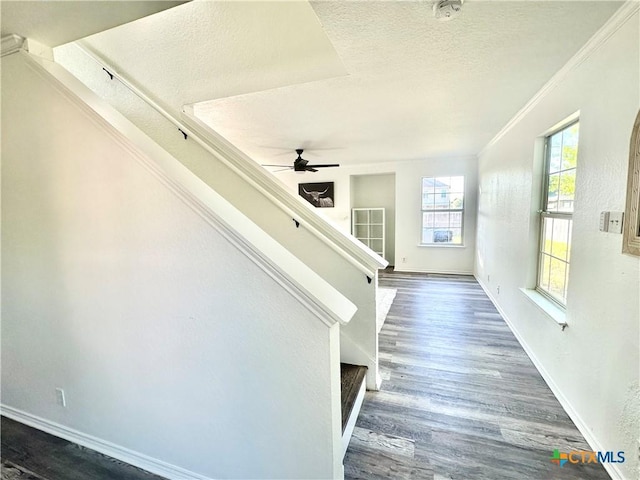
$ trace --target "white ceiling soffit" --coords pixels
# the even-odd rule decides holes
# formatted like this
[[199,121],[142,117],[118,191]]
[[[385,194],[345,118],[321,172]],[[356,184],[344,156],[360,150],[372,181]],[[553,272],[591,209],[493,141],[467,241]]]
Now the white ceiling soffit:
[[143,86],[148,93],[177,110],[186,104],[345,75],[346,70],[308,2],[232,1],[194,1],[174,9],[90,37],[82,42],[135,83]]
[[7,1],[0,2],[1,36],[13,34],[32,39],[48,46],[53,47],[73,41],[173,7],[186,2],[182,1],[136,1],[120,0],[98,1],[94,0],[70,1]]
[[434,20],[430,2],[354,2],[320,1],[311,4],[348,71],[350,76],[205,102],[194,107],[195,114],[259,163],[287,163],[295,158],[294,148],[303,147],[308,160],[345,164],[379,162],[477,154],[510,119],[580,48],[620,6],[621,2],[549,1],[465,1],[461,15],[448,23]]

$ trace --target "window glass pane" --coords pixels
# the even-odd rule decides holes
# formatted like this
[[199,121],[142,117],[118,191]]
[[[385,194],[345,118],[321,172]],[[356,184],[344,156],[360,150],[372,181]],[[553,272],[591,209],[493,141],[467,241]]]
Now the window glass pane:
[[462,210],[464,205],[464,176],[443,176],[441,177],[426,177],[422,179],[422,208],[423,212],[422,225],[422,243],[461,243],[463,216],[461,211],[450,211],[454,210]]
[[562,131],[562,164],[561,169],[564,170],[576,167],[577,163],[578,140],[579,124],[576,123]]
[[567,262],[570,262],[571,258],[571,248],[572,228],[572,220],[569,220],[568,233],[568,239],[567,258]]
[[549,293],[556,298],[564,303],[564,298],[566,274],[566,263],[560,260],[551,257],[550,264],[549,289]]
[[435,212],[435,217],[434,226],[437,227],[443,227],[448,228],[449,226],[449,212],[437,212],[436,214]]
[[560,259],[566,261],[569,247],[569,236],[570,220],[566,219],[552,219],[552,224],[551,231],[552,229],[551,255]]
[[433,232],[433,243],[451,243],[453,239],[453,232],[448,229],[440,229],[436,228]]
[[435,194],[434,203],[434,208],[437,209],[448,209],[449,207],[449,194],[447,190],[443,191],[445,193]]
[[572,224],[571,214],[574,210],[576,172],[578,151],[579,124],[577,122],[546,138],[549,146],[546,151],[545,172],[547,183],[547,190],[544,194],[545,198],[544,210],[549,213],[561,213],[558,218],[542,215],[541,222],[540,252],[538,276],[538,288],[543,290],[560,303],[564,304],[566,300],[571,244],[571,236]]
[[432,212],[423,212],[423,227],[432,227],[434,226],[434,222],[435,214]]
[[541,246],[541,252],[547,254],[551,254],[552,243],[553,239],[553,218],[545,217],[543,219],[543,230]]
[[551,146],[549,154],[550,154],[549,163],[549,172],[552,173],[558,172],[561,168],[561,158],[562,150],[561,146]]
[[462,212],[451,212],[450,217],[450,223],[451,227],[460,228],[462,227]]
[[570,233],[572,221],[568,219],[544,217],[542,224],[543,232],[542,232],[540,260],[538,282],[538,287],[544,290],[560,302],[565,303],[567,279],[567,271],[568,265],[567,261],[570,249]]
[[450,208],[453,209],[461,209],[463,208],[464,198],[464,194],[461,192],[452,192],[450,195]]
[[557,211],[558,207],[558,201],[560,178],[560,174],[558,173],[556,174],[549,175],[548,180],[548,187],[546,207],[546,211]]
[[435,178],[433,177],[426,177],[422,179],[422,189],[423,193],[435,193]]
[[423,193],[422,200],[422,209],[432,209],[434,208],[436,195],[433,193]]
[[539,276],[538,285],[546,291],[550,290],[549,289],[549,285],[550,263],[551,257],[542,253],[541,258]]
[[455,176],[450,178],[450,190],[453,192],[464,192],[464,176]]
[[574,208],[575,182],[576,169],[573,169],[568,171],[564,171],[559,174],[558,197],[557,210],[563,212],[573,212]]

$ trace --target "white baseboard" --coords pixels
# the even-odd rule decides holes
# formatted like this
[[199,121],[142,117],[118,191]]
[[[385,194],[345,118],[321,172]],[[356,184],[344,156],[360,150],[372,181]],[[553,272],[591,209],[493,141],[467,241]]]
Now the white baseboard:
[[454,275],[463,275],[472,276],[474,275],[473,271],[459,270],[438,270],[420,269],[416,269],[409,267],[405,267],[396,265],[394,268],[394,272],[403,273],[420,273],[431,274]]
[[162,461],[83,433],[6,405],[0,404],[0,414],[16,421],[96,451],[165,478],[176,480],[212,480],[212,479],[167,463]]
[[[606,451],[578,413],[546,370],[533,351],[529,346],[496,300],[489,289],[480,278],[474,275],[479,284],[490,299],[526,353],[565,411],[574,423],[593,451]],[[602,465],[613,480],[626,480],[626,478],[619,468],[617,464],[607,463],[602,463]]]

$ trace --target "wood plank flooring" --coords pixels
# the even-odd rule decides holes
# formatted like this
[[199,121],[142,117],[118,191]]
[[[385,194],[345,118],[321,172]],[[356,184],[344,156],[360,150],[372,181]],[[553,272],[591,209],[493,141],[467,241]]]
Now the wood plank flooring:
[[346,427],[356,402],[357,398],[362,386],[367,371],[367,367],[341,363],[341,401],[342,423],[342,432],[344,433]]
[[399,289],[380,334],[380,363],[383,380],[380,392],[367,392],[344,463],[346,479],[512,480],[589,480],[610,479],[603,467],[597,464],[557,466],[549,461],[555,448],[562,452],[591,449],[562,408],[478,283],[470,276],[382,273],[379,285]]
[[[610,478],[601,466],[592,464],[556,466],[549,461],[553,451],[591,450],[548,388],[481,288],[472,277],[389,273],[381,275],[380,285],[399,289],[380,335],[380,353],[383,382],[380,392],[367,392],[345,460],[345,479],[512,480],[597,480]],[[161,480],[158,477],[113,459],[2,417],[2,480]]]
[[107,456],[6,418],[1,417],[1,452],[2,462],[1,480],[163,480],[162,478]]

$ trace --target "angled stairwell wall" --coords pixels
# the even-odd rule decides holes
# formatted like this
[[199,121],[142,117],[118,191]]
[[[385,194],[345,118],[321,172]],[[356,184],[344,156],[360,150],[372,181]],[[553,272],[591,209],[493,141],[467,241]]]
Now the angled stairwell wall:
[[[206,185],[59,66],[19,52],[2,59],[2,413],[170,478],[342,478],[338,324],[347,322],[356,307]],[[65,389],[66,407],[56,403],[56,388]]]
[[[71,44],[55,49],[56,60],[101,97],[123,114],[203,180],[355,304],[359,308],[349,325],[341,328],[341,358],[344,362],[368,366],[367,388],[376,390],[379,386],[375,299],[378,269],[386,266],[387,262],[318,216],[308,203],[290,194],[287,188],[247,157],[188,114],[175,112],[150,92],[126,79],[125,74],[116,72],[109,66],[105,67],[116,77],[112,80],[103,69],[105,62],[85,45]],[[163,109],[172,120],[161,114],[151,103]],[[186,139],[177,124],[190,135]],[[301,223],[298,228],[294,219]]]

